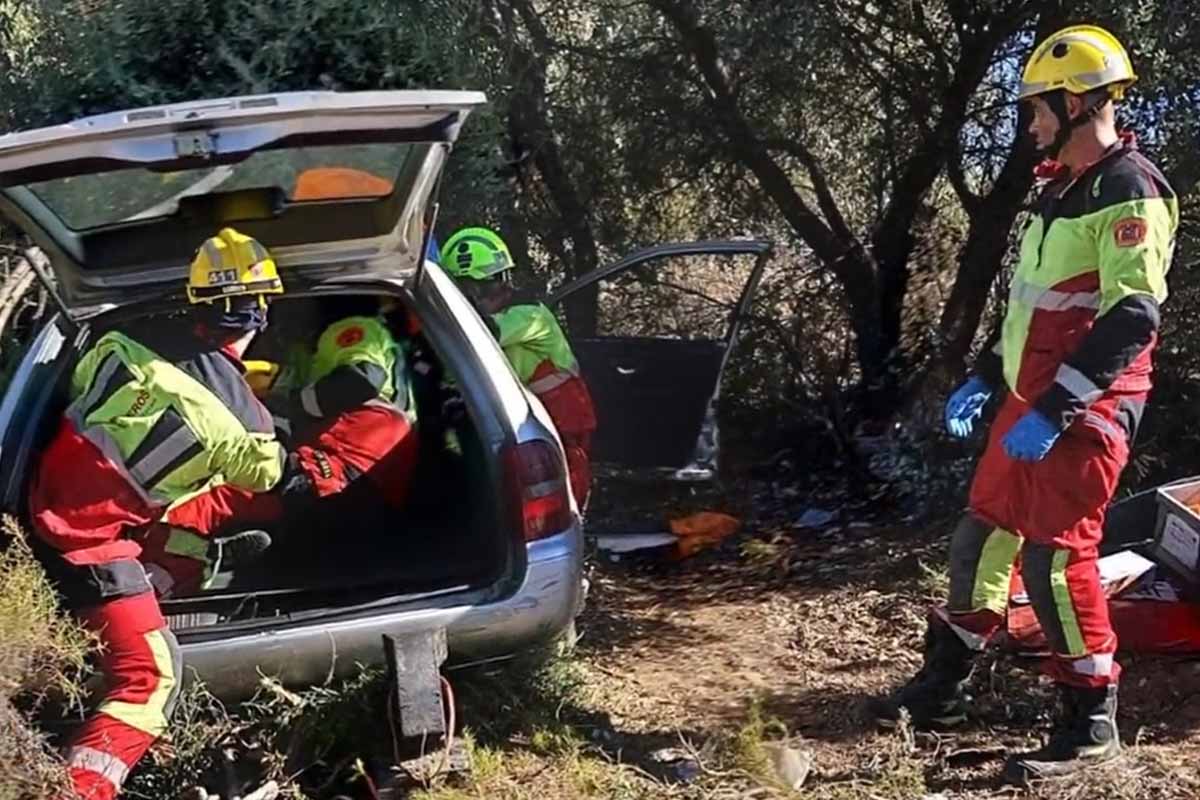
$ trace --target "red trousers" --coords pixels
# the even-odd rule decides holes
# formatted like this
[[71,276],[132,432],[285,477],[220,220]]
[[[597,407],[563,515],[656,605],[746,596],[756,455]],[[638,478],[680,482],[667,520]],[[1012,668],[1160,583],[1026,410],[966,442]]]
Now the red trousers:
[[66,418],[40,459],[30,497],[30,510],[36,533],[69,563],[78,566],[101,564],[116,560],[138,558],[164,567],[179,584],[189,584],[205,570],[202,554],[185,555],[168,543],[173,532],[189,531],[197,538],[207,539],[235,520],[253,524],[271,521],[281,514],[278,498],[270,494],[254,494],[225,484],[195,497],[165,513],[164,505],[149,498],[132,485],[131,480],[90,441],[78,433]]
[[76,796],[85,800],[110,800],[117,797],[128,773],[155,741],[165,733],[168,721],[178,696],[181,671],[180,651],[173,635],[165,625],[153,592],[110,600],[79,614],[87,628],[98,635],[103,651],[100,665],[106,681],[106,692],[103,701],[76,732],[70,743],[67,758],[72,785]]
[[127,535],[143,528],[162,514],[163,508],[142,494],[103,453],[66,420],[42,455],[31,491],[30,506],[34,535],[60,555],[61,561],[47,566],[86,627],[97,635],[102,648],[100,667],[106,682],[105,696],[95,712],[88,717],[72,738],[67,762],[76,796],[89,800],[108,800],[117,796],[128,773],[155,740],[163,734],[178,692],[181,653],[161,614],[154,592],[138,557],[142,547]]
[[323,498],[342,493],[352,483],[361,478],[369,482],[382,502],[398,509],[404,505],[417,464],[419,449],[417,434],[406,416],[390,404],[372,402],[343,412],[302,433],[295,453],[301,468],[312,482],[317,498]]
[[124,538],[124,533],[149,524],[163,513],[163,504],[154,502],[131,483],[131,479],[90,441],[77,432],[73,424],[64,417],[56,434],[41,456],[30,492],[29,504],[36,534],[73,565],[99,564],[116,559],[137,557],[141,550],[136,543]]
[[1128,435],[1120,421],[1122,406],[1143,404],[1145,395],[1105,395],[1063,433],[1044,460],[1034,463],[1018,462],[1005,455],[1001,439],[1030,407],[1011,393],[998,413],[971,487],[968,514],[956,529],[951,546],[951,583],[948,607],[938,612],[968,644],[981,649],[1000,627],[1007,604],[1012,567],[1019,558],[1024,585],[1054,653],[1045,669],[1058,682],[1088,687],[1103,686],[1118,680],[1120,668],[1113,658],[1117,645],[1096,566],[1105,513],[1128,457]]
[[[537,394],[558,431],[564,448],[572,491],[580,508],[586,507],[591,485],[590,448],[592,435],[597,427],[593,402],[585,382],[577,375],[555,387]],[[548,361],[540,365],[532,377],[531,382],[536,383],[540,377],[555,371],[554,365]]]
[[162,521],[149,526],[133,537],[142,545],[141,560],[146,564],[156,589],[160,595],[172,594],[178,596],[194,593],[202,588],[208,573],[207,545],[212,537],[222,533],[232,526],[243,530],[258,525],[265,526],[282,518],[283,508],[280,497],[274,493],[253,493],[228,485],[221,485],[170,510]]

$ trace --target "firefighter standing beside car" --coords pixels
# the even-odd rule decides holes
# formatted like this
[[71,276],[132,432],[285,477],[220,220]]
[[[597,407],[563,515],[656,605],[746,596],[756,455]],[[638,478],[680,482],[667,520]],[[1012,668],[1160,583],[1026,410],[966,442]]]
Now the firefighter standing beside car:
[[183,557],[198,561],[249,557],[263,551],[270,541],[262,531],[247,531],[225,540],[206,540],[205,520],[227,520],[229,508],[280,483],[286,460],[267,411],[254,397],[244,379],[240,358],[267,320],[267,296],[284,291],[273,260],[260,243],[229,228],[203,244],[193,264],[186,292],[195,312],[184,327],[160,320],[143,330],[109,331],[78,361],[70,387],[70,402],[57,433],[41,457],[29,500],[33,529],[42,551],[50,551],[47,567],[69,603],[104,645],[101,666],[107,684],[103,701],[73,737],[67,758],[75,794],[88,800],[116,798],[130,770],[166,728],[179,689],[181,655],[161,613],[137,537],[169,513],[188,506],[185,518],[194,523]]
[[591,484],[590,449],[596,421],[592,400],[566,337],[552,312],[543,304],[513,304],[513,291],[509,273],[515,265],[508,247],[499,235],[488,228],[463,228],[449,237],[441,249],[440,263],[491,321],[494,332],[519,379],[542,403],[558,431],[567,460],[572,490],[581,508],[585,507]]
[[1113,660],[1117,645],[1096,565],[1106,507],[1114,493],[1151,386],[1151,365],[1178,219],[1177,198],[1160,171],[1137,151],[1133,138],[1116,130],[1114,105],[1136,78],[1128,55],[1114,36],[1095,26],[1075,26],[1053,34],[1035,50],[1023,72],[1019,99],[1033,108],[1030,130],[1049,159],[1038,168],[1045,184],[1024,234],[1005,317],[994,347],[986,348],[969,380],[951,396],[945,412],[950,433],[965,439],[992,395],[1007,390],[971,485],[968,513],[954,532],[950,552],[950,593],[947,605],[930,616],[923,668],[909,683],[871,709],[882,720],[896,720],[904,707],[918,726],[953,726],[967,717],[963,687],[974,658],[1003,622],[1013,561],[1020,557],[1023,581],[1052,651],[1045,668],[1059,689],[1064,710],[1046,747],[1010,758],[1004,776],[1012,782],[1077,773],[1120,752],[1115,716],[1120,666]]

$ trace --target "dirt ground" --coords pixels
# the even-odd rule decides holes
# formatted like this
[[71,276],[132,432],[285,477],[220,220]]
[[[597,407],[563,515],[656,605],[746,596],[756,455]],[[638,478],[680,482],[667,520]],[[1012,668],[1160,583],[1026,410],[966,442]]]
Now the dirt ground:
[[[1048,727],[1051,693],[1030,666],[1000,655],[980,666],[972,683],[980,718],[964,733],[940,737],[877,732],[861,712],[864,698],[901,682],[917,668],[922,614],[938,581],[921,563],[937,564],[938,538],[903,529],[849,531],[850,542],[805,542],[801,536],[776,542],[778,562],[764,564],[765,558],[691,565],[658,574],[606,568],[598,571],[589,609],[582,622],[581,658],[619,737],[641,744],[669,744],[681,734],[695,743],[744,722],[749,707],[758,704],[764,716],[778,719],[815,754],[814,774],[806,785],[811,796],[988,798],[1018,795],[996,780],[1006,753],[1032,745]],[[1089,781],[1046,788],[1033,796],[1076,797],[1192,798],[1200,796],[1200,663],[1127,658],[1120,726],[1129,753],[1120,762]]]
[[[1080,779],[1015,791],[998,779],[1006,754],[1036,745],[1049,726],[1053,692],[1029,664],[1003,654],[986,657],[971,680],[977,716],[964,732],[941,736],[877,730],[863,715],[863,699],[905,680],[918,666],[923,612],[944,589],[943,552],[951,521],[919,527],[858,524],[823,534],[749,519],[739,540],[681,563],[596,560],[587,609],[580,621],[576,661],[580,690],[555,713],[579,739],[566,757],[517,736],[502,748],[505,759],[469,786],[429,797],[896,798],[1194,798],[1200,796],[1200,662],[1126,657],[1119,723],[1127,753],[1118,761]],[[774,785],[760,755],[763,742],[784,738],[816,756],[811,774],[799,793]],[[663,748],[675,748],[699,765],[684,779],[651,756]],[[691,502],[724,503],[752,516],[745,497],[692,497]]]
[[[952,521],[890,525],[884,502],[848,499],[837,490],[805,492],[767,482],[743,481],[713,490],[643,488],[601,491],[589,515],[592,531],[652,531],[668,517],[708,508],[738,515],[743,529],[719,547],[676,563],[656,555],[627,556],[618,562],[596,552],[591,559],[589,597],[572,654],[452,674],[462,735],[475,765],[472,772],[405,795],[376,790],[392,766],[386,683],[370,673],[344,687],[316,687],[300,696],[278,690],[232,719],[221,705],[201,694],[182,705],[173,739],[142,766],[125,794],[134,800],[179,796],[178,787],[202,783],[213,752],[235,743],[275,753],[271,775],[285,785],[285,798],[316,800],[407,796],[419,800],[776,800],[950,800],[954,798],[1009,798],[1189,800],[1200,796],[1200,661],[1125,657],[1119,723],[1126,754],[1080,779],[1017,790],[999,783],[1006,754],[1036,746],[1051,725],[1052,689],[1028,662],[998,652],[982,659],[971,681],[975,715],[966,729],[950,736],[879,730],[862,713],[865,699],[900,683],[917,670],[925,609],[945,592],[944,549]],[[812,768],[799,792],[780,786],[772,759],[782,745],[813,755]],[[835,528],[798,528],[795,518],[819,502],[838,509]]]

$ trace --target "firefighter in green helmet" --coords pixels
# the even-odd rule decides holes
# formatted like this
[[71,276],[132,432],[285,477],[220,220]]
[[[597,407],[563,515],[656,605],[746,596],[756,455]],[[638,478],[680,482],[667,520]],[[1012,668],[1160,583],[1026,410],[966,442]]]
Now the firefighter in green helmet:
[[542,303],[516,304],[510,278],[515,265],[510,250],[500,236],[489,228],[473,227],[459,230],[447,239],[440,252],[441,266],[453,277],[483,315],[489,318],[501,346],[519,379],[543,404],[559,432],[567,460],[572,490],[581,508],[585,507],[591,484],[590,448],[596,422],[592,400],[568,341],[553,313]]

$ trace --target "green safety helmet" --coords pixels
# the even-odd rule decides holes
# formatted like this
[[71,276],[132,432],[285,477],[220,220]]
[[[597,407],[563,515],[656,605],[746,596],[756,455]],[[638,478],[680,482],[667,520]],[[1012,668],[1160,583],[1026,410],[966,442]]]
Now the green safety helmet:
[[450,236],[441,249],[440,258],[441,266],[452,276],[458,279],[489,280],[515,267],[510,251],[501,237],[490,229],[479,227],[462,228]]

